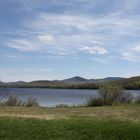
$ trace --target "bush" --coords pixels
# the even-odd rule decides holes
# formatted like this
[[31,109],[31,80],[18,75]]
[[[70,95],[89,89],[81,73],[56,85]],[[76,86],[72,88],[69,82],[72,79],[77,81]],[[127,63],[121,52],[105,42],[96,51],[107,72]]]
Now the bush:
[[126,103],[130,103],[132,100],[132,95],[129,93],[124,91],[121,86],[114,84],[105,83],[103,84],[99,87],[98,94],[99,92],[99,97],[94,98],[90,98],[87,102],[87,106],[98,106],[109,105]]
[[112,83],[113,84],[105,83],[99,88],[99,94],[103,100],[104,104],[105,105],[109,105],[121,103],[130,103],[132,100],[132,95],[129,93],[123,90],[122,87],[116,84]]
[[14,95],[10,95],[7,100],[4,104],[8,106],[24,106],[24,104],[18,97]]
[[39,105],[36,99],[32,97],[29,97],[26,102],[25,105],[27,107],[39,106]]
[[39,105],[36,99],[31,97],[28,98],[26,102],[24,102],[18,98],[18,97],[14,95],[10,95],[7,100],[7,101],[4,102],[0,104],[2,106],[23,106],[30,107],[35,106],[39,106]]
[[101,98],[96,98],[92,97],[87,100],[87,105],[88,107],[97,106],[103,106],[103,99]]

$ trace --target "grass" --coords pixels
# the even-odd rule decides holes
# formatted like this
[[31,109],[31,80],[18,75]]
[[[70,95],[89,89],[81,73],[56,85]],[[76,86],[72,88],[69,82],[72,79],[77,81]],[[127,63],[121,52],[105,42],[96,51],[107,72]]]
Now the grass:
[[102,107],[86,108],[41,108],[11,107],[0,107],[0,140],[140,140],[140,104],[135,105],[131,105],[109,106]]
[[42,120],[33,119],[13,118],[2,118],[4,117],[0,118],[0,139],[5,140],[139,140],[140,138],[140,123],[135,123],[122,121],[104,120],[100,120],[86,119],[87,120],[80,119],[60,120],[52,120],[48,121]]
[[97,119],[95,118],[102,119],[110,119],[131,121],[140,121],[140,104],[131,104],[129,105],[125,105],[111,106],[95,107],[91,107],[85,108],[87,107],[77,108],[45,108],[33,107],[29,108],[25,107],[0,107],[0,116],[17,117],[15,116],[20,117],[32,118],[47,119],[47,120],[54,119],[61,119],[80,118],[92,118]]

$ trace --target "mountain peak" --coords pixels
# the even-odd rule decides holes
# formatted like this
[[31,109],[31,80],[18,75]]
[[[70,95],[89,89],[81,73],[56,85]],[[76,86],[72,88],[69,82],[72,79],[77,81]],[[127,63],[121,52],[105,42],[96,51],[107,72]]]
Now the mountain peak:
[[76,77],[72,77],[73,79],[82,80],[88,80],[84,78],[79,76],[74,76]]
[[63,82],[68,83],[76,83],[79,82],[77,83],[85,82],[88,80],[84,78],[79,76],[76,76],[74,77],[62,80]]

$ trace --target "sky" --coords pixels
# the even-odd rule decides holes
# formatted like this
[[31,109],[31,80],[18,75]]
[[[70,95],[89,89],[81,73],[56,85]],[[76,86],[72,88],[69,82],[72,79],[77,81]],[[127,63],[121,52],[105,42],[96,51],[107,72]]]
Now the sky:
[[140,75],[140,4],[140,0],[0,0],[0,80],[5,81],[25,81],[42,80],[63,79],[75,76],[81,76],[87,78],[91,78],[116,77],[116,76],[123,77],[128,77]]

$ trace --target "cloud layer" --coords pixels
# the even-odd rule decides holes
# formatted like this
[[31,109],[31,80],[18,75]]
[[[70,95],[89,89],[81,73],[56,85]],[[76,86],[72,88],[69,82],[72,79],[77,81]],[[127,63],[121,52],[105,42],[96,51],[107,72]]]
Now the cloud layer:
[[[111,69],[114,69],[114,67],[121,66],[121,62],[126,64],[128,63],[137,65],[140,61],[140,25],[139,27],[140,19],[140,9],[139,11],[140,1],[138,0],[112,0],[64,0],[49,0],[45,1],[39,0],[6,0],[4,1],[0,1],[0,25],[1,29],[0,34],[0,45],[1,53],[7,61],[14,60],[14,63],[9,62],[9,64],[18,65],[19,60],[25,61],[24,66],[28,63],[31,65],[35,65],[35,63],[30,61],[36,59],[37,56],[38,65],[43,63],[44,59],[47,64],[54,69],[58,67],[58,62],[52,62],[53,60],[57,61],[59,59],[62,63],[60,71],[63,71],[66,60],[74,67],[75,65],[80,64],[84,62],[87,66],[87,72],[92,70],[91,64],[94,64],[95,67],[101,64],[110,64]],[[0,60],[3,65],[5,68],[4,60]],[[49,64],[50,59],[53,64]],[[81,70],[77,71],[82,73]],[[29,62],[25,60],[29,59]],[[125,66],[129,68],[129,65]]]

